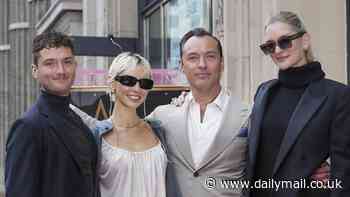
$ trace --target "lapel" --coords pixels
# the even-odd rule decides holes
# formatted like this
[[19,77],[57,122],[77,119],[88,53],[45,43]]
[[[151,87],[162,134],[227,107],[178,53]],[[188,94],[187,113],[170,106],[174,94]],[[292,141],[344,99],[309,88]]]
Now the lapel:
[[213,142],[210,146],[207,153],[204,156],[200,164],[199,165],[197,171],[203,168],[212,162],[218,155],[222,153],[227,146],[231,144],[233,140],[237,135],[239,131],[242,126],[246,121],[249,115],[249,111],[248,107],[243,105],[243,104],[239,99],[232,95],[229,99],[227,106],[224,110],[224,113],[221,125],[220,124],[219,130]]
[[192,156],[192,152],[189,140],[188,131],[187,126],[188,122],[189,102],[187,101],[180,107],[176,107],[172,113],[167,118],[166,122],[168,122],[168,126],[169,128],[167,132],[167,133],[172,136],[168,137],[168,142],[171,138],[171,141],[175,143],[175,148],[179,151],[183,158],[184,163],[187,167],[193,171],[194,171],[195,167]]
[[[52,130],[68,151],[72,157],[73,160],[79,167],[83,174],[89,174],[93,173],[91,167],[91,166],[87,161],[86,155],[82,154],[77,146],[77,143],[86,143],[86,141],[82,141],[78,142],[74,140],[68,132],[72,132],[72,128],[68,127],[67,128],[67,123],[58,113],[53,111],[42,97],[40,97],[39,100],[39,109],[40,113],[46,117],[49,125],[52,127]],[[86,131],[89,131],[87,127],[83,124],[84,129],[86,129]]]
[[251,165],[249,166],[255,166],[256,154],[259,143],[260,129],[268,98],[269,92],[270,89],[277,84],[277,80],[273,80],[262,86],[261,87],[256,94],[255,102],[253,108],[252,114],[250,122],[249,137],[248,135],[249,145],[249,158]]
[[279,152],[276,158],[275,164],[273,170],[273,175],[275,174],[283,161],[287,155],[287,154],[297,139],[297,138],[307,123],[312,117],[317,110],[326,99],[327,95],[325,95],[323,84],[324,79],[316,82],[312,83],[307,87],[290,119],[284,138],[283,138]]

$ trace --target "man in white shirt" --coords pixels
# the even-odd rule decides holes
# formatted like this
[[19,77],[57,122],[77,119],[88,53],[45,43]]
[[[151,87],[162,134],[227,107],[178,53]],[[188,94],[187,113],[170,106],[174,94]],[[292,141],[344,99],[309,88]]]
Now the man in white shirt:
[[174,105],[166,105],[157,107],[149,116],[156,119],[161,120],[165,133],[168,150],[167,190],[168,196],[187,197],[241,196],[241,188],[237,187],[233,188],[224,188],[220,181],[225,179],[236,180],[241,180],[244,175],[247,141],[247,129],[244,124],[247,120],[249,115],[249,110],[248,106],[243,104],[238,98],[220,85],[220,79],[224,68],[221,44],[218,39],[202,28],[197,28],[190,31],[184,35],[180,43],[181,67],[189,82],[191,91],[185,98],[184,104],[178,107]]

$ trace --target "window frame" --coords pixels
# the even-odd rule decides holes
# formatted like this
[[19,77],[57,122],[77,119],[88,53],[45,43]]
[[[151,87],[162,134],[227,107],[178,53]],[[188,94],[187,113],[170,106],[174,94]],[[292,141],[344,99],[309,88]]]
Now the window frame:
[[[167,45],[167,40],[166,40],[168,32],[167,28],[166,19],[167,14],[166,11],[166,5],[172,1],[170,0],[161,0],[158,2],[154,2],[147,6],[146,6],[142,12],[143,35],[142,37],[143,47],[144,54],[146,58],[150,60],[149,39],[149,34],[150,30],[149,23],[150,16],[156,11],[160,8],[160,14],[161,20],[160,18],[161,40],[161,69],[168,69],[167,66],[167,58],[169,58],[167,54],[170,54]],[[208,21],[206,22],[206,26],[205,28],[210,32],[214,31],[213,30],[213,0],[203,0],[208,6],[207,10],[208,16]],[[165,86],[176,86],[179,84],[169,84]],[[157,84],[155,85],[160,86],[158,85],[162,86],[163,85]]]

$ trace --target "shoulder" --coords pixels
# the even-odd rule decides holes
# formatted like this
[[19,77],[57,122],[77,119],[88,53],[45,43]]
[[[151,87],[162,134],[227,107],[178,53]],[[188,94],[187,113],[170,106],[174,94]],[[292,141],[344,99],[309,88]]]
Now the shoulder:
[[46,128],[48,128],[46,122],[48,121],[43,121],[42,117],[38,116],[38,113],[30,113],[30,111],[28,111],[24,116],[16,120],[12,125],[9,132],[7,139],[7,146],[15,146],[19,144],[17,143],[31,144],[35,144],[40,141],[45,129]]
[[111,119],[105,119],[107,120],[96,121],[96,126],[95,124],[94,132],[96,136],[99,136],[109,131],[113,128],[113,125]]
[[157,137],[163,142],[165,140],[163,140],[165,135],[164,134],[164,129],[163,129],[161,121],[156,119],[150,118],[148,118],[144,120],[150,125],[150,126]]
[[342,83],[329,79],[322,79],[314,84],[310,89],[310,92],[314,95],[322,94],[327,96],[330,97],[340,98],[341,97],[349,91],[349,87],[346,85]]
[[165,105],[161,105],[156,107],[146,118],[147,119],[155,120],[159,120],[165,122],[169,119],[169,116],[172,116],[176,111],[181,110],[179,109],[183,107],[182,106],[180,107],[172,104],[169,104]]
[[22,116],[13,123],[11,130],[18,128],[22,128],[23,127],[27,130],[34,130],[34,131],[44,127],[47,125],[46,117],[42,114],[40,113],[38,105],[33,105],[29,110],[25,112]]
[[146,119],[146,122],[150,125],[152,129],[160,129],[162,127],[161,122],[162,121],[153,118],[150,118]]
[[322,81],[325,87],[330,90],[343,91],[347,89],[347,85],[344,84],[340,82],[329,79],[323,79]]
[[257,90],[262,89],[260,88],[265,88],[277,82],[279,80],[277,79],[273,79],[263,82],[259,85]]
[[254,100],[259,96],[263,94],[265,92],[264,90],[274,84],[279,80],[276,79],[272,79],[261,83],[258,87],[256,91],[254,96]]
[[168,113],[170,109],[171,110],[178,108],[178,106],[171,104],[167,104],[165,105],[160,105],[155,108],[153,112],[154,113],[158,113],[156,114],[163,113]]
[[230,97],[231,101],[230,103],[229,101],[228,112],[232,113],[234,111],[238,113],[244,119],[248,117],[250,115],[252,107],[249,103],[243,101],[238,97],[234,95],[231,95]]

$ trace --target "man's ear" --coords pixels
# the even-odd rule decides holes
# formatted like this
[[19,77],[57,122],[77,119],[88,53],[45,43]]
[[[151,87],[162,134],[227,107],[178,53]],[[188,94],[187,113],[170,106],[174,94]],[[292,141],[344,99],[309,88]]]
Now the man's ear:
[[179,61],[179,67],[182,73],[183,72],[184,72],[183,66],[183,62],[181,58]]
[[33,64],[31,65],[32,69],[32,75],[34,79],[37,79],[37,76],[38,66]]

